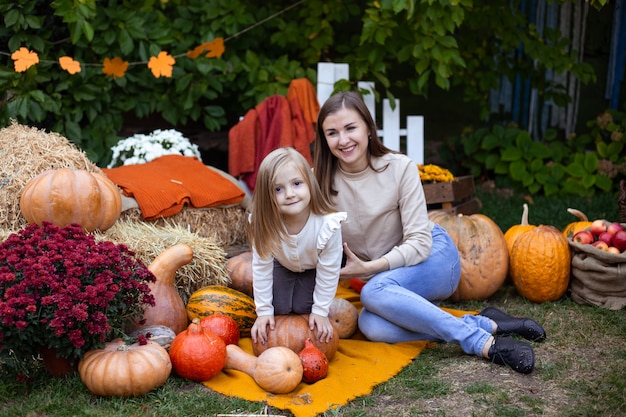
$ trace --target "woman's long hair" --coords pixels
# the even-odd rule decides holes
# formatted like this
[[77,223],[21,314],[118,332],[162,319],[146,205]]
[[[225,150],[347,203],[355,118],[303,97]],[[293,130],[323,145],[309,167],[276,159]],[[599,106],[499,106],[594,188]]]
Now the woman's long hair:
[[255,248],[261,258],[266,258],[272,254],[280,252],[282,241],[288,240],[288,233],[283,221],[276,198],[275,187],[277,172],[290,162],[294,163],[301,174],[310,191],[310,211],[317,215],[324,215],[335,211],[329,201],[323,195],[307,160],[293,148],[285,147],[274,150],[267,155],[259,166],[252,200],[250,224],[248,230],[249,241]]
[[323,124],[326,118],[342,109],[350,109],[356,111],[367,126],[370,135],[368,143],[368,147],[367,158],[369,167],[375,170],[371,162],[372,157],[379,157],[389,153],[396,153],[384,145],[378,136],[376,124],[371,115],[360,94],[354,91],[337,93],[329,98],[322,106],[319,113],[316,128],[316,133],[314,145],[314,172],[320,187],[322,193],[327,200],[332,201],[332,197],[336,195],[337,191],[333,189],[333,179],[337,170],[338,164],[338,160],[331,152],[325,137],[323,128]]

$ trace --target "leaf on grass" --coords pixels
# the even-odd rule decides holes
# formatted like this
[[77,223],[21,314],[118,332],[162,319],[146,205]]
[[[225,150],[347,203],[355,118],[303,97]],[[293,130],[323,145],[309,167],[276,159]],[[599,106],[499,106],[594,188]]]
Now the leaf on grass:
[[24,72],[34,65],[39,63],[39,58],[37,53],[29,50],[25,47],[21,47],[21,48],[13,53],[10,57],[14,60],[15,70],[18,72]]
[[197,58],[206,51],[207,53],[205,56],[208,58],[217,57],[217,58],[221,57],[225,50],[223,38],[216,38],[215,40],[202,43],[193,49],[187,52],[187,56],[192,59],[196,59]]
[[102,72],[108,76],[112,76],[115,78],[120,78],[124,76],[127,70],[128,66],[128,62],[123,60],[117,56],[112,59],[106,58],[104,59]]
[[81,72],[81,67],[79,62],[74,60],[72,57],[66,56],[62,56],[64,57],[59,58],[59,61],[61,68],[65,70],[72,75]]
[[154,76],[158,78],[161,76],[167,77],[171,77],[174,63],[175,63],[175,59],[165,51],[161,51],[157,57],[151,57],[148,63],[148,68],[150,68]]

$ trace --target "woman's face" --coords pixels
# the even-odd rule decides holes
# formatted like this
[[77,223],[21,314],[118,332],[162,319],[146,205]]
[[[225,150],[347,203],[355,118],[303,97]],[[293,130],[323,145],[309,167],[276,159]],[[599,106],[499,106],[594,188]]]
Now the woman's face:
[[340,167],[345,171],[350,172],[359,172],[365,169],[369,165],[367,160],[369,129],[357,111],[350,109],[343,108],[336,112],[329,114],[324,120],[322,124],[322,128],[328,145],[331,152],[338,159]]

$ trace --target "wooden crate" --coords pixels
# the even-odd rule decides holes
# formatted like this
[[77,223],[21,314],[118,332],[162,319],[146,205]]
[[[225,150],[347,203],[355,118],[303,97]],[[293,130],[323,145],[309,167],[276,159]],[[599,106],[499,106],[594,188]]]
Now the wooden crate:
[[437,210],[442,210],[456,214],[463,214],[468,215],[478,213],[482,207],[482,203],[475,196],[476,189],[475,188],[473,176],[460,176],[455,181],[429,184],[423,184],[424,191],[428,208],[428,211]]

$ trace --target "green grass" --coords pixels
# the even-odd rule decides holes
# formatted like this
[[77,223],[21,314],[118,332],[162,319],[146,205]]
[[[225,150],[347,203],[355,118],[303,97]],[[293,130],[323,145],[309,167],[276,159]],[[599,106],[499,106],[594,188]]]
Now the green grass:
[[[534,345],[537,357],[535,371],[529,376],[517,375],[481,359],[466,355],[455,345],[439,344],[422,352],[416,360],[387,382],[376,386],[370,395],[360,397],[337,409],[326,412],[323,416],[360,417],[389,416],[436,416],[440,417],[467,416],[563,416],[568,417],[619,416],[626,408],[626,310],[612,311],[574,303],[568,296],[556,302],[533,304],[519,297],[510,284],[506,284],[489,300],[451,304],[452,307],[471,310],[494,304],[514,314],[530,316],[543,323],[549,336],[546,342]],[[0,416],[90,417],[212,416],[219,414],[267,414],[266,404],[250,402],[214,393],[203,386],[173,376],[161,387],[142,397],[128,399],[95,397],[89,393],[77,375],[66,378],[50,378],[41,371],[31,383],[19,383],[7,375],[0,375]],[[597,196],[592,199],[535,197],[529,205],[531,224],[552,224],[560,229],[576,219],[565,210],[569,207],[578,208],[592,218],[618,219],[617,193]],[[523,203],[531,201],[518,196],[506,197],[499,194],[480,191],[478,195],[483,205],[483,213],[491,217],[505,232],[511,225],[519,223]],[[272,409],[272,413],[291,416],[290,412]]]

